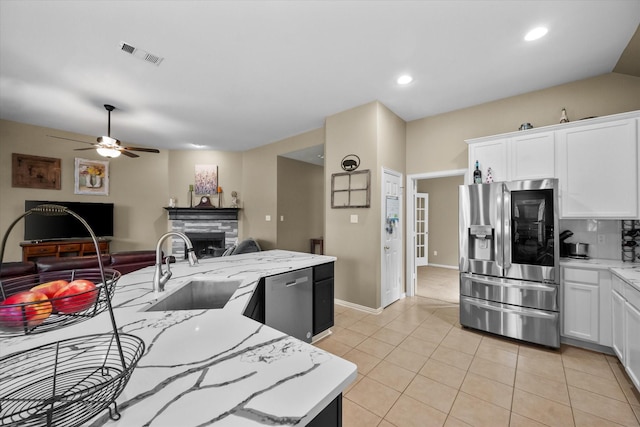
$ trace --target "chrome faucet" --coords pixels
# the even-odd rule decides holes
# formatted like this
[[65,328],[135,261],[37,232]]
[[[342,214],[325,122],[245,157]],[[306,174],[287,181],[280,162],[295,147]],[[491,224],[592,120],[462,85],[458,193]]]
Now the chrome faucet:
[[189,238],[184,233],[178,232],[168,232],[162,235],[158,241],[156,249],[156,256],[155,271],[153,279],[153,289],[154,293],[160,292],[164,292],[165,285],[172,275],[170,268],[169,257],[166,258],[166,264],[167,270],[163,274],[162,269],[162,244],[169,236],[177,236],[184,240],[186,246],[187,256],[190,266],[198,265],[198,260],[194,251],[193,245]]

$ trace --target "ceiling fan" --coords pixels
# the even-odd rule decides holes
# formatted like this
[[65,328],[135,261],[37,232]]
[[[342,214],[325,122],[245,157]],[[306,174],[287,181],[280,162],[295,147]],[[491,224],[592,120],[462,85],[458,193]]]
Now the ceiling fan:
[[109,158],[115,158],[123,154],[128,157],[135,158],[140,156],[131,151],[136,151],[152,153],[159,153],[159,150],[150,148],[134,147],[126,147],[122,146],[120,141],[111,137],[110,134],[110,119],[111,113],[115,108],[114,106],[106,104],[104,106],[108,113],[108,129],[107,136],[101,136],[97,138],[97,143],[91,143],[84,141],[52,135],[47,135],[53,138],[68,140],[92,145],[92,148],[85,148],[75,149],[75,151],[90,150],[95,149],[99,155]]

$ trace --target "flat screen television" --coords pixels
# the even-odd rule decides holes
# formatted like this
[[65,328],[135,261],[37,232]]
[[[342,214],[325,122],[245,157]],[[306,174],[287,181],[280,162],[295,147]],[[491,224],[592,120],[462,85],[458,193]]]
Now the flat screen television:
[[[90,233],[82,223],[72,215],[49,216],[33,213],[24,217],[24,237],[25,241],[42,240],[52,240],[90,237]],[[91,203],[81,202],[47,201],[25,200],[25,212],[41,204],[54,204],[64,206],[76,213],[87,222],[97,237],[109,237],[113,236],[114,203]]]

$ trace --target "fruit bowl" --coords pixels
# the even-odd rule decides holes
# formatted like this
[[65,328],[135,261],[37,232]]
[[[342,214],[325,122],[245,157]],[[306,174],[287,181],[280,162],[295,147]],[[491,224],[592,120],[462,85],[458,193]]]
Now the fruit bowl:
[[77,337],[52,343],[0,358],[0,424],[25,427],[40,426],[81,426],[109,406],[110,418],[117,420],[120,416],[115,400],[122,392],[144,351],[144,342],[138,337],[127,334],[96,334]]
[[117,270],[104,269],[104,279],[99,268],[47,272],[14,278],[0,281],[0,338],[40,333],[66,326],[90,319],[107,310],[120,274]]

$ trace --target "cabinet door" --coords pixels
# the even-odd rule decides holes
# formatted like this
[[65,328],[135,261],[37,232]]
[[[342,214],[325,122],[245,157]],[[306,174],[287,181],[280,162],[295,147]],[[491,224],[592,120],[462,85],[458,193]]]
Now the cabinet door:
[[314,283],[313,298],[314,298],[313,311],[313,334],[316,335],[328,329],[334,325],[334,282],[333,278],[330,278]]
[[557,154],[558,174],[560,185],[560,216],[564,218],[606,218],[617,219],[638,217],[638,152],[636,130],[636,120],[630,119],[561,130],[557,132]]
[[612,347],[615,353],[624,366],[625,363],[624,352],[624,320],[625,300],[619,293],[614,290],[611,297],[612,305]]
[[640,389],[640,310],[633,306],[627,302],[625,302],[625,320],[624,318],[625,326],[624,332],[625,342],[625,352],[624,363],[627,373],[636,387]]
[[507,139],[499,139],[499,140],[476,143],[469,145],[469,172],[468,177],[471,182],[473,178],[473,171],[475,168],[475,162],[478,161],[480,169],[482,172],[482,183],[486,182],[488,169],[491,168],[492,171],[493,181],[508,181],[509,175],[507,157]]
[[555,161],[555,135],[553,131],[526,135],[514,137],[509,141],[510,163],[511,173],[510,180],[522,180],[552,178],[556,178]]
[[593,342],[598,342],[599,334],[599,289],[597,285],[568,282],[563,283],[564,293],[564,308],[563,312],[564,320],[564,331],[563,335]]

